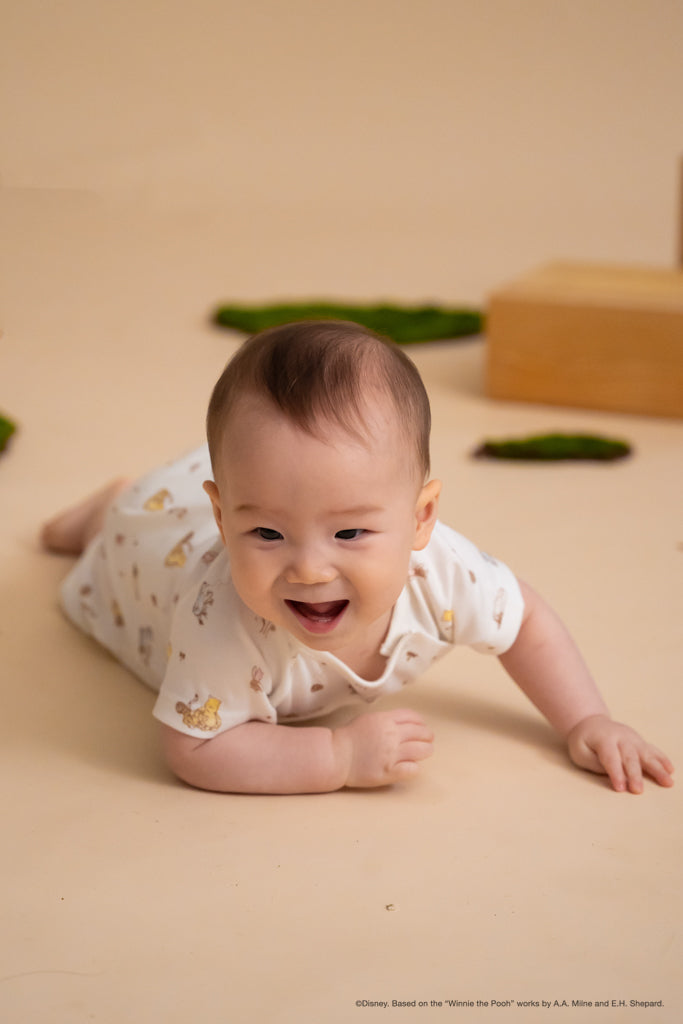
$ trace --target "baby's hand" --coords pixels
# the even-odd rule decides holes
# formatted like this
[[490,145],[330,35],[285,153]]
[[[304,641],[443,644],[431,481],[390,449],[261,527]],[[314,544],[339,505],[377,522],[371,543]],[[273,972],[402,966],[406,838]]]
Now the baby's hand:
[[345,769],[345,785],[354,788],[378,787],[413,778],[418,770],[418,762],[430,756],[433,748],[433,733],[415,712],[404,709],[360,715],[348,725],[336,730],[334,734],[335,747]]
[[666,755],[648,743],[630,727],[614,721],[605,715],[595,715],[582,720],[572,729],[567,738],[570,756],[577,766],[602,774],[607,774],[614,790],[641,793],[643,789],[643,773],[648,775],[662,786],[673,786],[672,774],[674,767]]

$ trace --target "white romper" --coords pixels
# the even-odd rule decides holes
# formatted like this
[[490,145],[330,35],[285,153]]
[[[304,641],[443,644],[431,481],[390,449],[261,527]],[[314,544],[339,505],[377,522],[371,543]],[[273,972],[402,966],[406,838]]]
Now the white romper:
[[283,629],[258,616],[243,604],[232,585],[229,560],[215,525],[211,505],[201,485],[212,474],[206,445],[138,480],[118,496],[109,511],[102,533],[92,541],[62,585],[62,604],[69,618],[158,693],[153,715],[174,729],[204,739],[250,720],[284,723],[314,718],[351,702],[369,703],[414,679],[456,645],[467,645],[481,651],[501,654],[513,644],[522,621],[523,601],[517,580],[509,569],[439,522],[426,549],[412,553],[408,578],[395,606],[381,652],[388,662],[380,679],[365,681],[332,654],[308,648]]

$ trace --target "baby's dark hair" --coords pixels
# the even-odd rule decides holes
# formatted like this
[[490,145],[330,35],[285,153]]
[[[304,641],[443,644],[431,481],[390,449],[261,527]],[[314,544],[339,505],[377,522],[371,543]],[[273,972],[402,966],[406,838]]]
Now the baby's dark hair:
[[413,448],[418,468],[424,480],[429,472],[429,441],[431,418],[428,396],[418,370],[406,354],[394,343],[355,323],[329,320],[296,322],[268,329],[248,339],[231,359],[214,387],[207,414],[207,435],[214,473],[223,427],[236,401],[244,395],[254,394],[267,397],[291,422],[315,436],[325,421],[339,424],[351,435],[362,438],[369,428],[364,419],[364,410],[368,397],[387,395],[395,409],[398,426],[408,445]]

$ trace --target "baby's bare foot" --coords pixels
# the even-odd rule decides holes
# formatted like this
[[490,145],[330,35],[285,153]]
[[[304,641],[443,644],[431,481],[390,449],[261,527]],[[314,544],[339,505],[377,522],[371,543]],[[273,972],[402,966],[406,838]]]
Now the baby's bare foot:
[[60,513],[44,525],[40,537],[43,547],[51,551],[66,554],[80,554],[95,535],[101,530],[106,512],[112,501],[128,484],[127,479],[121,478],[110,483],[78,504]]

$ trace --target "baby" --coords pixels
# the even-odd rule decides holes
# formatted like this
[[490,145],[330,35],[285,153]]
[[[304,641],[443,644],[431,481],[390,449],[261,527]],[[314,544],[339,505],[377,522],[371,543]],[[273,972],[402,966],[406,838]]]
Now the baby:
[[404,709],[366,712],[339,728],[297,725],[348,703],[367,704],[402,687],[459,643],[497,655],[503,667],[567,742],[570,757],[580,767],[608,775],[614,790],[642,792],[644,773],[664,787],[673,784],[671,761],[628,727],[613,721],[570,635],[548,605],[506,567],[436,519],[441,483],[429,477],[430,405],[417,369],[401,349],[353,323],[324,321],[292,324],[263,332],[244,343],[214,387],[207,418],[208,445],[130,485],[119,480],[44,526],[43,541],[50,550],[82,554],[61,589],[66,614],[158,692],[154,713],[161,723],[164,751],[172,771],[192,786],[219,791],[281,794],[324,792],[347,787],[376,787],[411,779],[432,751],[433,733],[417,713]]

